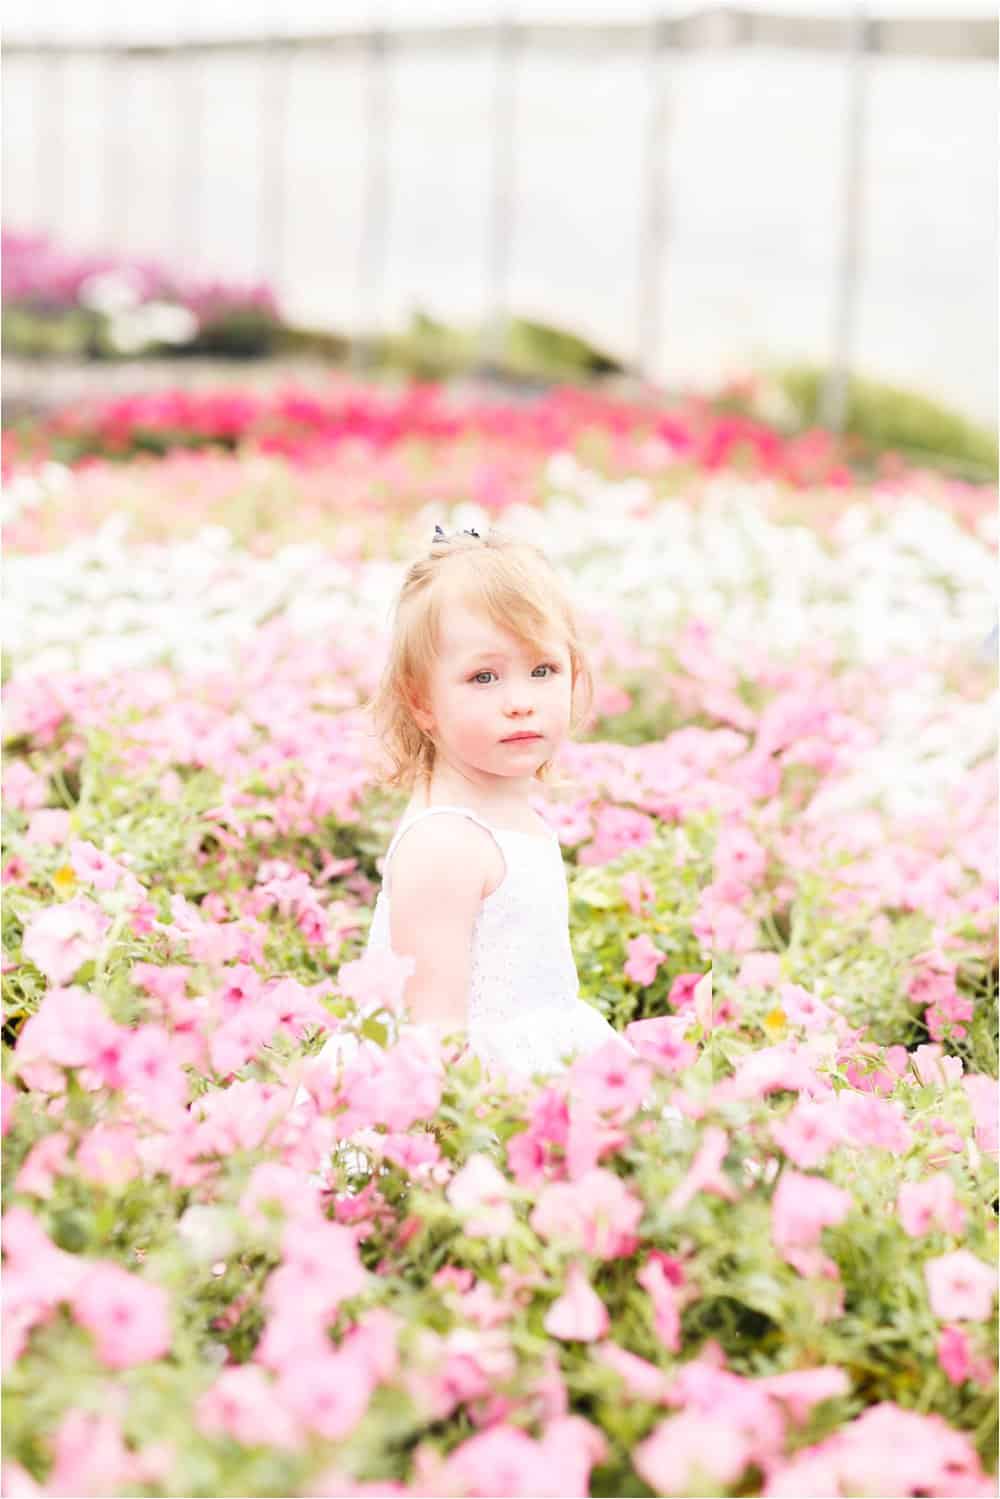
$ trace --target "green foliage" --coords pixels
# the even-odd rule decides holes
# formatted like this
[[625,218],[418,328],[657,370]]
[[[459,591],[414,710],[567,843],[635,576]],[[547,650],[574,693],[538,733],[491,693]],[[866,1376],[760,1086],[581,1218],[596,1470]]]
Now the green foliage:
[[[859,440],[869,453],[897,451],[912,461],[929,462],[945,460],[968,471],[969,478],[995,478],[997,473],[997,435],[939,402],[916,391],[856,375],[849,378],[844,433]],[[792,404],[802,427],[818,425],[826,370],[804,365],[780,369],[775,377]]]
[[215,315],[202,324],[194,338],[181,346],[155,345],[153,352],[160,355],[175,352],[181,355],[213,356],[236,359],[253,359],[271,356],[280,352],[283,340],[283,325],[273,314],[263,308],[248,306],[233,308]]
[[[708,965],[690,926],[700,891],[710,878],[715,819],[706,815],[675,827],[661,826],[655,838],[643,847],[604,865],[574,868],[569,882],[573,947],[581,991],[618,1030],[635,1020],[671,1012],[666,1000],[674,979],[681,973],[704,972]],[[666,956],[650,986],[641,986],[624,974],[629,941],[645,933]],[[621,890],[622,878],[631,873],[647,880],[655,893],[650,915],[637,916],[630,908]]]

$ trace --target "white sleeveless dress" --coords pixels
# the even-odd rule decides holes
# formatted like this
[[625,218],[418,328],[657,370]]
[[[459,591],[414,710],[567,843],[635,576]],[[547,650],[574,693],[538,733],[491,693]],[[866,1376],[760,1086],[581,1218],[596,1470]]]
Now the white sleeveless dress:
[[[401,838],[421,818],[446,812],[467,816],[491,834],[502,852],[507,872],[498,888],[484,898],[473,926],[467,1028],[469,1047],[490,1067],[524,1081],[536,1073],[563,1072],[573,1057],[590,1052],[612,1039],[631,1058],[635,1049],[592,1007],[579,998],[578,978],[569,941],[567,884],[559,839],[554,833],[536,835],[497,827],[467,807],[440,805],[418,812],[400,823],[383,860],[383,884],[376,900],[365,951],[390,950],[390,861]],[[333,1064],[350,1060],[358,1048],[354,1036],[333,1034],[318,1054]],[[307,1096],[300,1088],[295,1103]]]
[[592,1006],[579,998],[578,978],[569,940],[567,883],[559,839],[554,833],[534,834],[497,827],[467,807],[438,805],[421,811],[400,823],[383,860],[383,884],[376,901],[366,950],[390,950],[390,861],[400,840],[420,819],[444,812],[465,815],[492,835],[503,856],[507,872],[498,887],[484,898],[473,926],[467,1018],[469,1046],[487,1062],[524,1075],[562,1071],[572,1057],[595,1049],[613,1039],[631,1056],[635,1051]]

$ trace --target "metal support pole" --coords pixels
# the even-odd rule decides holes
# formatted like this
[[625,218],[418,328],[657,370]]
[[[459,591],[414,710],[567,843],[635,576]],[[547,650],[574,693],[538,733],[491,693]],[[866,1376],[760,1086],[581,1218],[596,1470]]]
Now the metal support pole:
[[645,381],[656,383],[663,349],[663,305],[662,284],[667,216],[666,152],[667,98],[664,75],[667,51],[668,29],[666,19],[660,16],[651,24],[647,65],[647,122],[644,144],[644,179],[645,187],[640,242],[637,354],[638,369]]
[[831,364],[820,402],[820,418],[822,425],[833,431],[842,432],[845,423],[858,289],[865,154],[868,52],[871,45],[870,25],[864,0],[859,0],[852,10],[847,56],[848,78],[848,99],[845,123],[845,158],[841,234],[835,288],[834,328]]
[[103,160],[101,188],[103,207],[101,218],[105,243],[103,249],[124,253],[128,247],[129,162],[128,145],[131,137],[128,116],[129,64],[127,55],[114,45],[121,40],[122,22],[122,6],[119,0],[108,0],[105,8],[108,42],[103,64],[106,81],[103,126]]
[[276,290],[280,285],[284,268],[286,200],[286,165],[290,55],[286,43],[278,42],[272,51],[263,55],[260,62],[258,125],[257,248],[259,274]]
[[37,219],[53,237],[58,237],[63,226],[63,212],[65,205],[65,100],[67,59],[52,51],[40,55],[35,65],[36,83],[35,126],[36,151],[35,166],[37,180],[34,194]]
[[358,373],[370,368],[374,357],[374,341],[382,329],[382,300],[388,224],[389,180],[388,138],[389,134],[388,33],[383,26],[374,23],[368,37],[367,87],[365,104],[366,126],[366,159],[357,287],[356,333],[352,344],[351,365]]
[[[174,164],[174,229],[179,271],[183,274],[195,274],[200,266],[202,188],[204,165],[202,152],[204,106],[202,82],[204,64],[197,53],[187,55],[179,50],[172,62],[174,73],[176,122]],[[183,7],[179,7],[177,23],[178,41],[184,34]]]
[[514,224],[514,203],[516,168],[516,138],[517,30],[506,8],[498,19],[496,37],[496,63],[492,113],[492,191],[488,235],[488,312],[481,339],[479,362],[482,371],[498,370],[503,364],[509,315],[511,249]]

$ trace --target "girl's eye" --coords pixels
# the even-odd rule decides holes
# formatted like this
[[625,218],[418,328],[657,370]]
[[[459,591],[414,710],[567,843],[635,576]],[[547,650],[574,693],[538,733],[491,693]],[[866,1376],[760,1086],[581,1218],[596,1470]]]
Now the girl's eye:
[[[542,663],[540,666],[535,668],[536,671],[544,667],[550,675],[558,674],[560,668],[553,663]],[[494,674],[491,669],[486,669],[475,674],[470,680],[479,684],[480,678],[487,677]],[[485,683],[481,685],[489,685]]]

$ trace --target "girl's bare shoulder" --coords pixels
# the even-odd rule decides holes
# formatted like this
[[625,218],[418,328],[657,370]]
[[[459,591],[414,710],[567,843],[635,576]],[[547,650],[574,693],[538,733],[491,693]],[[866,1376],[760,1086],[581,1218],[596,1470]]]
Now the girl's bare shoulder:
[[408,888],[420,886],[423,901],[481,899],[487,887],[497,879],[496,863],[500,857],[495,840],[485,829],[460,812],[443,811],[434,817],[419,818],[404,829],[393,852],[391,882],[394,899]]

